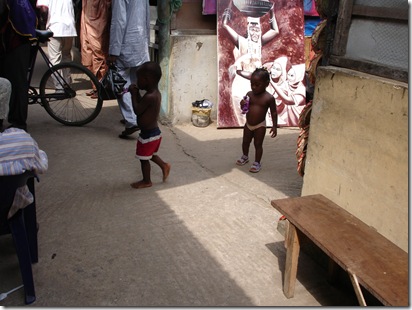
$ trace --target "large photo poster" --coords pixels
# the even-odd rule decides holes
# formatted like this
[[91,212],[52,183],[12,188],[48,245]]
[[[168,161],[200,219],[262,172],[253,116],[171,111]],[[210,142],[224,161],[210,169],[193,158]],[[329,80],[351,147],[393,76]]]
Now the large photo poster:
[[[250,89],[250,78],[253,71],[257,68],[265,67],[271,74],[271,82],[267,89],[276,99],[278,118],[278,126],[298,126],[299,115],[306,103],[304,39],[304,20],[302,0],[219,0],[217,5],[218,69],[218,81],[219,101],[217,114],[218,128],[244,127],[246,117],[241,112],[239,103],[243,97]],[[267,115],[267,126],[272,126],[271,116]]]

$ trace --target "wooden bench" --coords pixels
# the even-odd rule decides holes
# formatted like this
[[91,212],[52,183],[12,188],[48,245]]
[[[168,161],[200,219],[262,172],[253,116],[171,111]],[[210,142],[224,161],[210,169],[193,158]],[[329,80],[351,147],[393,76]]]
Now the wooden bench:
[[386,306],[409,306],[408,285],[408,254],[369,226],[328,199],[321,195],[312,195],[302,197],[274,200],[270,203],[290,222],[285,237],[285,245],[287,249],[283,290],[286,298],[292,298],[294,294],[300,246],[300,240],[303,234],[311,240],[336,263],[348,273],[353,285],[360,305],[366,305],[360,285]]

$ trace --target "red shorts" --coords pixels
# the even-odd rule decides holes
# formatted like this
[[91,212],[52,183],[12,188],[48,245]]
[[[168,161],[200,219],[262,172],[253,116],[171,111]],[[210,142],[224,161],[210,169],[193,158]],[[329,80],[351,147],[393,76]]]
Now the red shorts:
[[155,156],[159,149],[162,138],[160,128],[156,128],[151,130],[140,132],[137,142],[136,149],[136,158],[143,160],[150,160],[154,154]]

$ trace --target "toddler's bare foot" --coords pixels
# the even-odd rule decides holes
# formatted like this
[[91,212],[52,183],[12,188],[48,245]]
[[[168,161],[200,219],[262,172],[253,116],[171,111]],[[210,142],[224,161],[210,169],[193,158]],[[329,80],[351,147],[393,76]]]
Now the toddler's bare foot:
[[152,183],[147,183],[142,180],[142,181],[137,182],[130,184],[130,186],[136,189],[151,187],[152,185]]
[[163,182],[165,182],[168,177],[170,172],[171,167],[172,166],[168,163],[167,162],[162,170],[163,174]]

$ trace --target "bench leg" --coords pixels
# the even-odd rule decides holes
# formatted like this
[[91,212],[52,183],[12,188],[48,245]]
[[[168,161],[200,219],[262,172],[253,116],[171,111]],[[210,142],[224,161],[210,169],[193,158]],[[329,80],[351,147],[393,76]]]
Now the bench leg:
[[289,223],[288,228],[286,243],[287,247],[287,251],[285,268],[284,281],[284,288],[283,286],[284,295],[288,298],[293,298],[294,294],[296,279],[297,272],[298,260],[300,250],[300,246],[297,229],[293,224]]
[[360,306],[367,306],[360,286],[358,281],[357,276],[348,270],[348,273],[355,291]]

